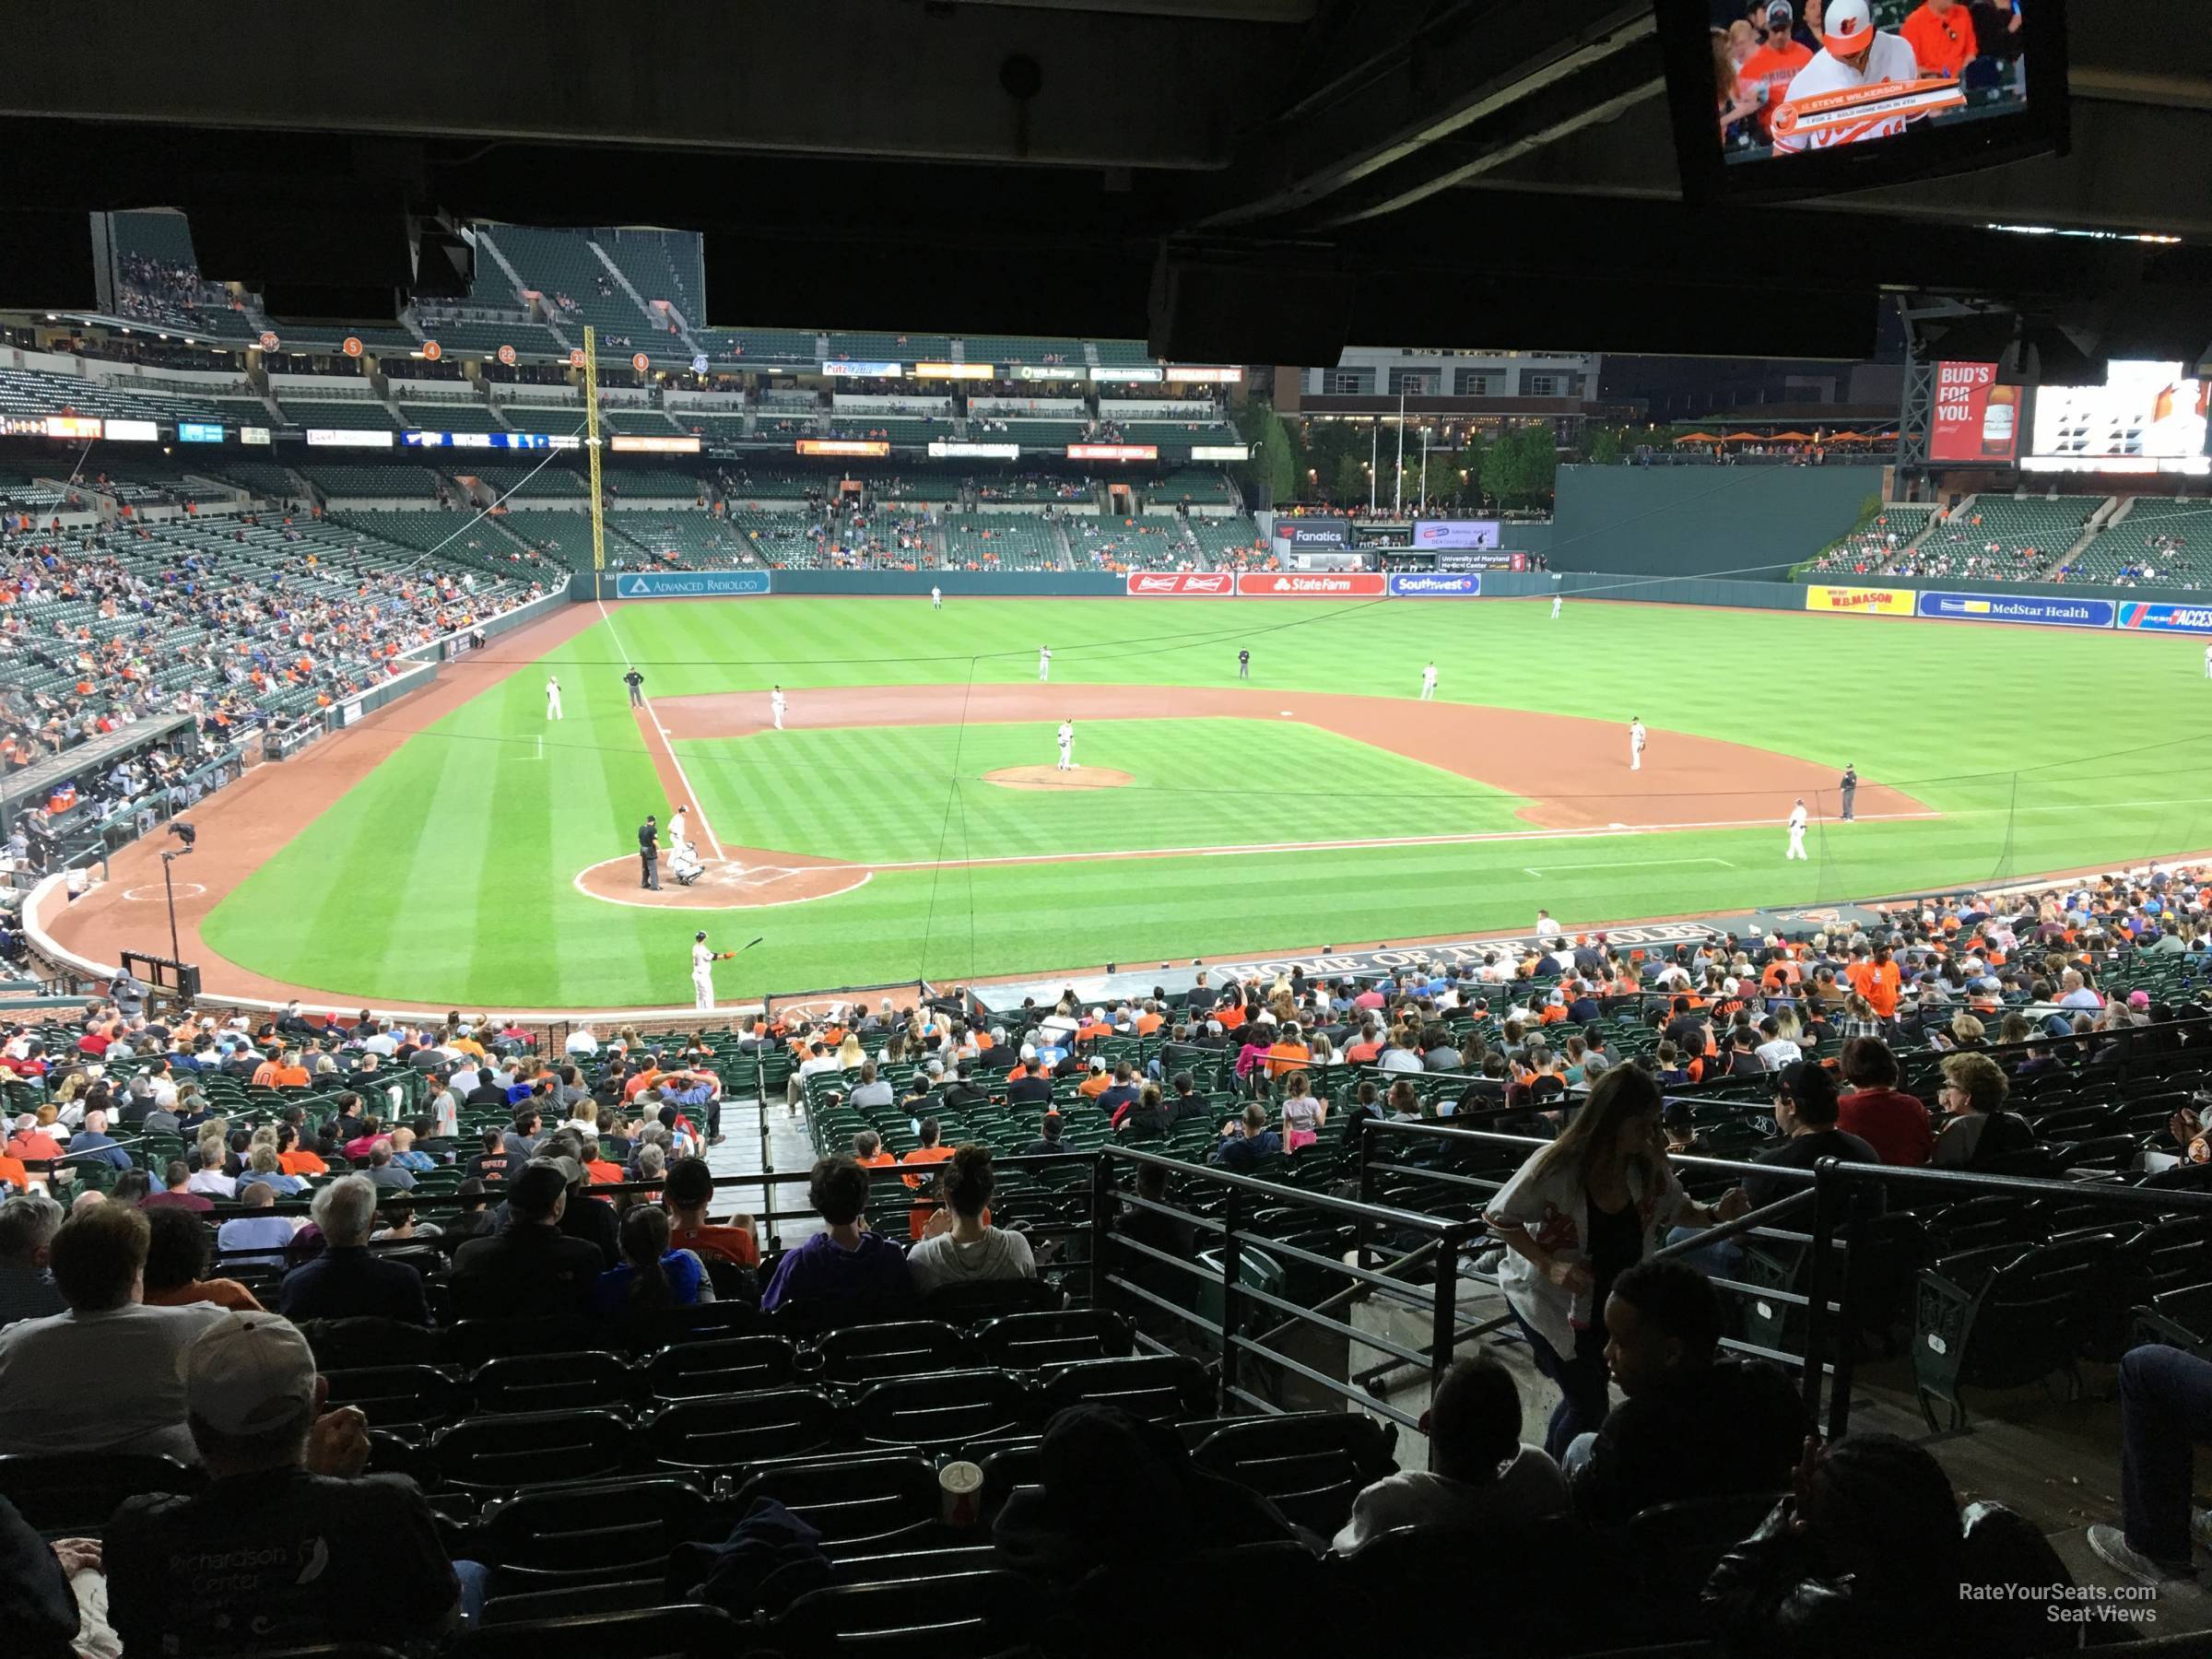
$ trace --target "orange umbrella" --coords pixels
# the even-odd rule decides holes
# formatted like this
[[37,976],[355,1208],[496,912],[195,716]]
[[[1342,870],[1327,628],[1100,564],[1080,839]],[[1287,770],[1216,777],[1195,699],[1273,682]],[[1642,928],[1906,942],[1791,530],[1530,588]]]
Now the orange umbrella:
[[1839,432],[1831,435],[1829,441],[1832,442],[1864,442],[1872,441],[1871,438],[1866,435],[1850,432]]
[[1677,437],[1673,441],[1678,443],[1700,442],[1714,442],[1722,441],[1717,435],[1700,432],[1694,432]]
[[1721,441],[1741,441],[1753,442],[1761,441],[1761,435],[1747,431],[1726,435]]
[[1813,434],[1792,430],[1772,434],[1772,440],[1778,441],[1815,441]]

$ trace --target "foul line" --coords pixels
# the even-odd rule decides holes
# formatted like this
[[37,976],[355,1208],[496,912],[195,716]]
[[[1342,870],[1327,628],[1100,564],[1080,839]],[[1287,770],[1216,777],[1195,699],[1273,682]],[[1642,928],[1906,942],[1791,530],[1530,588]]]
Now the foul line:
[[[717,862],[724,861],[724,855],[703,809],[703,805],[653,706],[651,699],[640,688],[640,700],[651,730],[659,735],[662,749],[676,770],[686,794],[688,805],[696,817],[700,830]],[[596,601],[601,616],[623,657],[627,668],[635,671],[635,663],[629,657],[602,598]]]

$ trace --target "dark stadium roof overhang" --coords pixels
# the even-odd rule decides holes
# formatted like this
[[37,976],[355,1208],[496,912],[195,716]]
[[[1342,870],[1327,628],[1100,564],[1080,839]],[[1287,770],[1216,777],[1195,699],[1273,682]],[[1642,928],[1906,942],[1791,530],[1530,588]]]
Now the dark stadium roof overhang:
[[709,322],[988,329],[1151,337],[1167,352],[1219,360],[1331,361],[1334,345],[1470,336],[1565,340],[1600,349],[1850,358],[1868,349],[1881,296],[1904,289],[2009,302],[2084,326],[2131,325],[2130,351],[2190,356],[2212,341],[2212,276],[2203,246],[2011,235],[1990,221],[2212,238],[2212,41],[2189,6],[2162,31],[2157,7],[2072,0],[2073,153],[1802,207],[1689,211],[1681,204],[1649,0],[1144,0],[1124,5],[922,4],[920,0],[690,0],[648,7],[543,4],[528,16],[412,0],[358,9],[261,6],[222,26],[147,0],[115,0],[95,41],[65,7],[20,18],[0,119],[17,187],[0,220],[0,304],[53,304],[40,255],[83,209],[165,205],[312,243],[350,263],[397,259],[392,229],[409,212],[552,224],[663,223],[709,231]]

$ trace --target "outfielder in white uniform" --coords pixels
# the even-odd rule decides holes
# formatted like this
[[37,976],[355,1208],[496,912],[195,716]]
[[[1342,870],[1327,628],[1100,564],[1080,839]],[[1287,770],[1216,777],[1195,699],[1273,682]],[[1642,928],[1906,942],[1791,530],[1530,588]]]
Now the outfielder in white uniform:
[[706,932],[696,932],[692,954],[692,981],[695,996],[695,1009],[704,1011],[711,1009],[715,1004],[711,966],[715,960],[729,959],[735,952],[714,952],[708,947]]
[[785,697],[779,685],[771,689],[771,704],[773,728],[780,731],[784,729]]
[[1065,771],[1075,770],[1072,759],[1072,747],[1074,736],[1074,728],[1071,721],[1064,721],[1058,728],[1057,738],[1059,756],[1056,770]]
[[1420,700],[1433,700],[1438,678],[1438,672],[1434,664],[1430,662],[1422,670]]
[[[1786,103],[1823,94],[1846,91],[1885,83],[1911,83],[1922,78],[1913,47],[1900,36],[1875,29],[1868,0],[1830,0],[1822,21],[1823,50],[1818,53],[1791,78],[1781,101]],[[1910,117],[1902,113],[1820,128],[1784,131],[1778,121],[1772,141],[1777,153],[1799,152],[1904,133]]]
[[2207,678],[2212,678],[2212,643],[2207,643],[2206,650],[2206,673]]
[[1038,679],[1041,682],[1049,681],[1052,653],[1049,647],[1040,647]]
[[557,677],[549,677],[546,685],[547,707],[547,719],[558,722],[563,718],[560,690]]
[[1646,731],[1640,719],[1632,717],[1630,732],[1631,753],[1631,771],[1640,771],[1641,755],[1646,746]]
[[941,590],[938,586],[933,585],[930,594],[933,610],[941,609],[942,606],[942,596]]
[[1556,594],[1551,600],[1551,619],[1555,621],[1560,618],[1563,603],[1563,596]]
[[1788,839],[1785,860],[1809,860],[1809,855],[1805,849],[1804,841],[1808,816],[1803,798],[1798,798],[1787,820]]

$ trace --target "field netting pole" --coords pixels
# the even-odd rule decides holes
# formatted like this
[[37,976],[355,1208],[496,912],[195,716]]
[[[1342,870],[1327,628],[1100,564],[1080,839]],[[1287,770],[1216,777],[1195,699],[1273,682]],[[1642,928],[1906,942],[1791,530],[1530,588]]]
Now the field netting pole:
[[602,491],[601,426],[598,395],[594,326],[586,323],[583,331],[583,344],[586,414],[586,444],[588,457],[592,554],[594,598],[600,597],[605,559],[604,535],[604,500]]
[[2007,878],[2012,869],[2020,774],[2017,771],[2010,775],[2008,797],[2004,824],[2004,837],[1996,855],[1996,861],[1990,882],[1994,885]]

